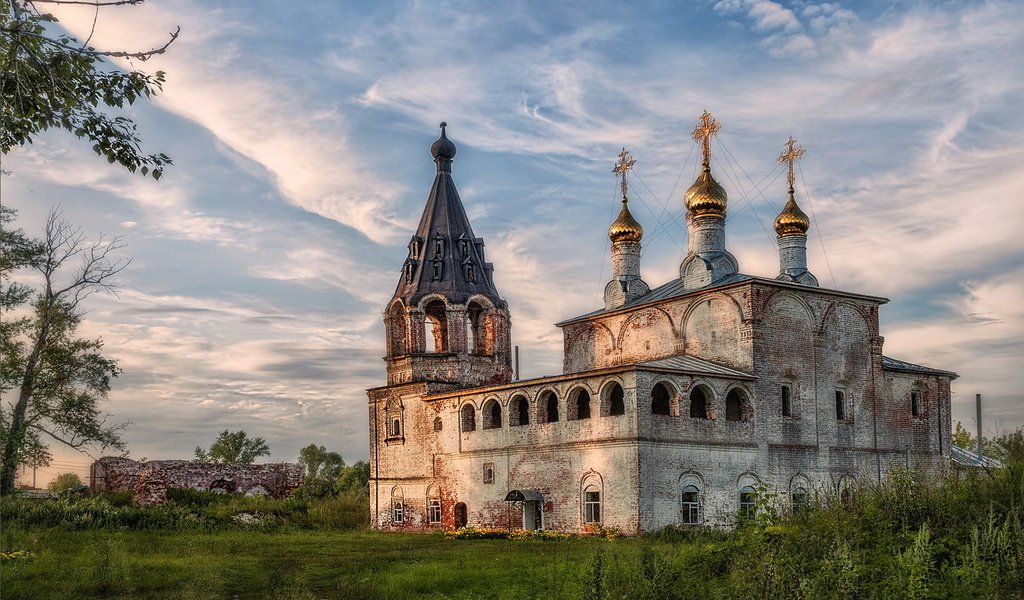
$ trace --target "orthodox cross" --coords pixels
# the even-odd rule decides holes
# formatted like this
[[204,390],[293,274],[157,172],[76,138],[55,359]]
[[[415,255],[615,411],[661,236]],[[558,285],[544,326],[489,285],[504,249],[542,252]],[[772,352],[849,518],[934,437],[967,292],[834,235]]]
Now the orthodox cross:
[[619,160],[615,165],[613,169],[613,173],[621,176],[621,187],[623,200],[627,199],[627,181],[626,176],[628,171],[631,171],[636,162],[636,160],[630,157],[629,153],[624,147],[618,156]]
[[778,158],[778,162],[787,164],[788,168],[788,183],[790,188],[793,188],[795,184],[794,167],[795,163],[803,156],[805,149],[797,144],[796,140],[791,136],[786,144],[786,150],[783,151]]
[[716,135],[720,128],[720,123],[705,109],[693,133],[693,139],[702,144],[703,160],[703,164],[707,167],[710,163],[710,141],[712,137]]

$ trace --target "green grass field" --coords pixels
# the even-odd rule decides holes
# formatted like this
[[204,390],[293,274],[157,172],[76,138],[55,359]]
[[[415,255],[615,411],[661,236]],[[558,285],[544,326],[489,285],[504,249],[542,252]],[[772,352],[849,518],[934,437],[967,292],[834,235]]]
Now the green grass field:
[[778,510],[769,491],[759,496],[753,518],[737,517],[737,529],[727,530],[671,528],[636,538],[503,539],[450,539],[442,535],[380,533],[367,530],[365,496],[275,500],[185,492],[163,506],[138,506],[118,496],[34,500],[14,497],[0,499],[0,599],[155,598],[401,599],[406,598],[555,598],[594,600],[773,599],[1024,599],[1024,439],[1002,469],[969,472],[938,479],[893,468],[882,485],[864,485],[847,499],[823,494],[801,511]]
[[143,531],[3,531],[2,547],[28,550],[36,554],[33,560],[5,562],[0,580],[0,596],[5,600],[20,598],[314,598],[583,598],[599,548],[606,562],[619,562],[621,568],[632,568],[640,552],[638,540],[591,540],[510,542],[503,540],[450,541],[439,535],[393,534],[366,532],[285,531],[276,533],[224,531],[210,533]]

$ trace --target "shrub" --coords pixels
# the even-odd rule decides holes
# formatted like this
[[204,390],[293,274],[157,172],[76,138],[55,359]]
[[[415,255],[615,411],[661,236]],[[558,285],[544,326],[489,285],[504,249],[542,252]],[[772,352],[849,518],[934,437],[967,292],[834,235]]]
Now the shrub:
[[83,483],[77,474],[73,473],[60,473],[48,484],[48,489],[52,492],[61,492],[75,489],[83,487]]

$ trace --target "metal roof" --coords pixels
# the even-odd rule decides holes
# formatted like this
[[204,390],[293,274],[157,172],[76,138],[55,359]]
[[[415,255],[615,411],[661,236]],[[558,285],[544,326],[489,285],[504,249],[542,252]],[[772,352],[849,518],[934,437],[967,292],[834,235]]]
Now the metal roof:
[[523,502],[530,501],[543,503],[544,499],[543,496],[540,492],[533,490],[510,490],[504,500],[507,502]]
[[1002,462],[996,459],[984,456],[979,456],[977,453],[952,444],[951,451],[951,459],[957,466],[976,468],[1003,468]]
[[888,357],[883,355],[882,360],[883,369],[890,371],[918,374],[933,375],[950,377],[954,379],[958,377],[958,373],[918,365]]
[[880,303],[887,303],[887,298],[847,292],[820,287],[812,287],[802,284],[739,273],[735,273],[701,288],[685,288],[682,278],[676,278],[621,306],[609,309],[600,309],[556,323],[559,327],[575,322],[589,319],[597,316],[622,312],[661,301],[700,293],[744,282],[753,282],[803,291],[863,299]]
[[718,377],[741,379],[757,379],[753,375],[689,355],[680,355],[635,364],[640,369],[663,369],[684,372],[690,374],[700,374]]

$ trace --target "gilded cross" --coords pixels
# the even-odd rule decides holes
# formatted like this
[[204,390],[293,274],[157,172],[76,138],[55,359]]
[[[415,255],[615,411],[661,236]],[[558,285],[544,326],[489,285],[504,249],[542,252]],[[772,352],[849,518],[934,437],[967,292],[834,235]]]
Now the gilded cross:
[[631,170],[637,161],[630,156],[629,153],[624,147],[618,156],[619,160],[615,165],[613,169],[613,173],[621,176],[621,184],[622,196],[625,201],[627,195],[627,183],[626,176],[627,172]]
[[795,162],[799,160],[803,155],[805,151],[804,147],[798,146],[794,138],[791,136],[786,144],[786,149],[780,155],[778,159],[779,163],[784,163],[788,165],[788,183],[790,188],[793,188],[795,184],[794,167]]
[[703,164],[706,166],[710,164],[710,140],[720,130],[720,125],[706,109],[693,132],[693,139],[702,144],[703,158]]

